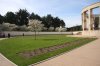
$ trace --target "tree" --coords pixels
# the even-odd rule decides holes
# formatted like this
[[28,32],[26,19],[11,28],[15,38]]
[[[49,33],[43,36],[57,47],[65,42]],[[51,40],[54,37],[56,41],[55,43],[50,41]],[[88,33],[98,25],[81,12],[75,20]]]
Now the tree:
[[4,21],[7,23],[16,24],[16,15],[12,12],[7,12],[5,16],[4,17]]
[[67,28],[60,26],[61,27],[57,27],[55,30],[55,31],[60,32],[66,32]]
[[53,21],[54,30],[58,27],[60,27],[60,19],[57,17],[55,17]]
[[3,31],[10,31],[16,28],[17,26],[14,24],[6,23],[2,23],[0,26],[0,30]]
[[49,30],[49,31],[53,31],[54,29],[54,27],[50,27]]
[[[41,17],[38,14],[31,13],[30,15],[29,12],[26,9],[21,9],[17,12],[14,13],[13,12],[7,12],[6,15],[4,17],[2,15],[0,15],[0,24],[2,24],[3,22],[10,23],[10,24],[16,24],[17,25],[17,28],[15,30],[17,30],[18,27],[18,30],[20,30],[20,28],[23,29],[23,28],[28,26],[28,22],[29,22],[29,20],[32,20],[33,19],[33,20],[39,20],[39,21],[42,21],[42,24],[44,24],[44,26],[45,28],[43,28],[44,29],[44,31],[46,31],[49,30],[50,27],[50,31],[52,27],[54,32],[57,27],[60,27],[60,26],[65,27],[65,24],[64,21],[57,17],[54,17],[50,14],[47,15],[47,16]],[[24,25],[24,26],[23,26]],[[26,25],[26,26],[25,25]],[[21,26],[22,26],[22,27]],[[20,27],[20,28],[19,27]]]
[[26,25],[22,25],[24,26],[18,26],[12,30],[16,31],[28,31],[28,29]]
[[42,18],[42,22],[44,25],[44,27],[46,27],[48,31],[48,24],[46,16],[45,16],[43,17]]
[[67,28],[67,31],[81,31],[82,29],[82,25],[78,25],[76,26],[75,26]]
[[29,17],[29,19],[33,19],[34,21],[34,19],[39,20],[41,20],[41,17],[39,15],[32,13],[31,14]]
[[40,30],[42,30],[42,29],[44,25],[41,23],[43,22],[35,19],[36,20],[31,19],[33,20],[29,20],[29,28],[30,30],[35,32],[35,41],[36,39],[36,32]]
[[28,25],[28,23],[29,11],[28,13],[26,9],[21,9],[17,12],[16,13],[17,21],[17,25],[21,26],[24,25]]
[[0,24],[4,23],[3,22],[3,17],[4,16],[0,15]]
[[62,20],[60,20],[60,26],[65,27],[65,22]]
[[42,22],[45,26],[47,29],[47,30],[51,27],[53,27],[53,17],[49,14],[46,16],[42,17]]
[[53,15],[52,17],[49,13],[47,16],[47,18],[48,28],[52,27],[53,25]]
[[62,26],[59,27],[59,32],[62,32]]
[[64,21],[57,17],[53,17],[53,16],[49,14],[46,16],[42,17],[42,22],[47,29],[48,27],[47,31],[50,27],[53,27],[55,29],[53,30],[54,32],[56,28],[61,26],[64,27],[65,27],[65,25]]
[[29,17],[30,21],[32,19],[35,19],[35,14],[33,13],[31,13]]

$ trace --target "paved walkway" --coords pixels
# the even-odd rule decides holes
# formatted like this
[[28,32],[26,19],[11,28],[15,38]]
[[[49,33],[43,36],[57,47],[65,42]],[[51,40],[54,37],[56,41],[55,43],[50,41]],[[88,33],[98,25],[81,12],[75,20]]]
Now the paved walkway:
[[89,38],[100,38],[100,36],[96,37],[97,36],[90,36],[78,35],[65,35],[68,37],[78,37]]
[[[12,62],[5,57],[0,53],[0,66],[18,66]],[[8,38],[0,38],[0,40],[3,40]]]
[[18,66],[12,62],[5,57],[0,53],[0,66]]
[[74,50],[64,54],[52,59],[41,63],[34,66],[100,66],[100,38],[92,42],[88,43],[88,44]]

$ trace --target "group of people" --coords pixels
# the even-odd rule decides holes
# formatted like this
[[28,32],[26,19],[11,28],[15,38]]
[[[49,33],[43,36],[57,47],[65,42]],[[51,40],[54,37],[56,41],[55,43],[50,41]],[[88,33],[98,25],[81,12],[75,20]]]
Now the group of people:
[[[0,31],[0,38],[5,38],[6,37],[10,38],[11,36],[11,34],[9,32],[8,34],[2,33]],[[22,36],[24,36],[24,33],[22,33]]]
[[[5,33],[4,33],[0,34],[1,39],[2,38],[5,38],[6,37]],[[8,33],[7,36],[9,39],[11,37],[10,33]]]

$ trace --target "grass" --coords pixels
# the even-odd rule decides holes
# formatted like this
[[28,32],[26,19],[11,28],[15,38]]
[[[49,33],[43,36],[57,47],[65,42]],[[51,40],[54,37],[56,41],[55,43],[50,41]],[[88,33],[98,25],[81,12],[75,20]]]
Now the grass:
[[[0,53],[4,54],[5,56],[19,66],[27,66],[29,65],[40,61],[51,57],[62,53],[73,49],[77,47],[81,46],[89,42],[95,40],[92,38],[86,39],[80,38],[70,37],[66,37],[66,35],[39,35],[38,37],[37,35],[37,40],[34,39],[34,36],[28,36],[20,37],[16,37],[8,39],[7,39],[0,41]],[[82,43],[78,44],[75,44],[74,46],[74,44],[65,48],[61,49],[51,52],[50,52],[40,55],[30,58],[26,58],[19,55],[17,53],[29,50],[34,50],[34,49],[46,47],[55,45],[64,43],[68,42],[72,42],[76,40],[85,40],[80,42]]]

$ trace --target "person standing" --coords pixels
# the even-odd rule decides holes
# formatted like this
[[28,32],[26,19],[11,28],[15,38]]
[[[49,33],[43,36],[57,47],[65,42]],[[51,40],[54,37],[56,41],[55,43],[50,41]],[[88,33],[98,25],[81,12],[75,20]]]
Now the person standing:
[[10,33],[8,33],[8,38],[10,38]]

